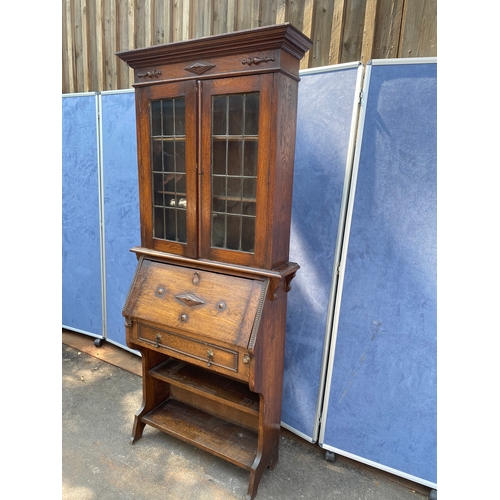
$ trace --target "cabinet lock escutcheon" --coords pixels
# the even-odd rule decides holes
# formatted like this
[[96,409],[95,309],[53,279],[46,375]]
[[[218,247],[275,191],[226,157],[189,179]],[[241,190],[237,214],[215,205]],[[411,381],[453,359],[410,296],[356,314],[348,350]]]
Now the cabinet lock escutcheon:
[[207,362],[207,366],[211,366],[213,360],[214,354],[214,352],[210,349],[208,350],[207,351],[207,358],[208,358]]

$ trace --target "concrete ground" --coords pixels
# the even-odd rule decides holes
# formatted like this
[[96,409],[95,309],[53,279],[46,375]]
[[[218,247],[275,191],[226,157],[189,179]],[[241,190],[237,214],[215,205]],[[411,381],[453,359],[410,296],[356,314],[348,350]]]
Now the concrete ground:
[[[136,356],[110,344],[97,348],[90,337],[63,331],[62,362],[62,500],[159,500],[240,500],[245,498],[248,484],[248,472],[147,426],[141,439],[133,445],[128,444],[134,416],[141,404],[142,395],[139,360]],[[339,456],[332,462],[325,460],[325,451],[282,428],[279,463],[273,471],[267,470],[261,479],[256,500],[330,499],[335,500],[421,500],[429,498],[429,489]]]

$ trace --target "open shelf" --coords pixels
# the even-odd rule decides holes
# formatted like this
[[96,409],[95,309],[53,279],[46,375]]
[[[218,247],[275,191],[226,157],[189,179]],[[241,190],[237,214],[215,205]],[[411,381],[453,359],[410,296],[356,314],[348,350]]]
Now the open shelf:
[[222,458],[246,470],[250,470],[257,455],[258,435],[254,432],[198,409],[173,399],[169,399],[142,418],[143,422],[166,433]]
[[181,388],[210,400],[212,400],[258,418],[259,412],[259,395],[250,391],[247,385],[222,376],[218,374],[173,358],[170,358],[151,369],[149,374],[153,377]]

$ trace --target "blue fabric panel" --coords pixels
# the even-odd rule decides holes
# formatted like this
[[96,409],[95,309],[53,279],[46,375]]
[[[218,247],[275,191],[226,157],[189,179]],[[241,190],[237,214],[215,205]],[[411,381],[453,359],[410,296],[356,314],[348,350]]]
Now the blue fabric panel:
[[104,201],[106,281],[106,314],[107,338],[126,347],[124,320],[122,311],[137,263],[136,255],[130,252],[131,247],[140,246],[140,232],[136,130],[136,122],[134,92],[128,93],[104,94],[101,96],[102,122],[103,197]]
[[377,65],[372,67],[349,241],[324,439],[325,444],[411,476],[436,484],[436,148],[436,63]]
[[322,358],[331,288],[334,253],[338,227],[357,74],[357,67],[320,73],[302,75],[299,87],[297,129],[290,251],[290,260],[298,263],[301,267],[292,282],[292,290],[288,293],[287,326],[283,396],[282,422],[313,439],[315,431],[317,404],[321,381]]
[[64,97],[62,101],[62,325],[74,329],[98,336],[102,335],[102,307],[100,253],[100,229],[99,216],[96,99],[95,95],[81,95],[83,96]]

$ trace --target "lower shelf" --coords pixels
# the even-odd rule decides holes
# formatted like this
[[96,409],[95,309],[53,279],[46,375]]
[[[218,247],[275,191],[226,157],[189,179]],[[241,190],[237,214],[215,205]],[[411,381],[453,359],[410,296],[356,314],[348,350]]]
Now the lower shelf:
[[257,433],[175,400],[169,399],[142,418],[142,422],[224,459],[246,470],[250,470],[257,454],[258,437]]

